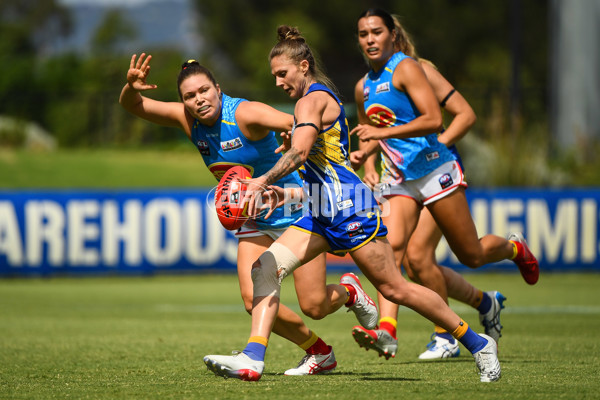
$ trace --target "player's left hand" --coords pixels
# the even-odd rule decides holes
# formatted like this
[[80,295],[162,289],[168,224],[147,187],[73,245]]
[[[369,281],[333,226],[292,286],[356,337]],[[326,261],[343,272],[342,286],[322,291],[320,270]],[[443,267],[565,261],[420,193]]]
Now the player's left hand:
[[283,142],[275,151],[276,154],[290,149],[292,145],[291,142],[291,138],[292,136],[291,131],[287,131],[289,132],[283,132],[279,135],[283,138]]
[[383,129],[375,127],[369,124],[359,124],[350,131],[350,135],[356,135],[361,141],[376,140],[385,138],[384,134]]
[[356,170],[360,169],[364,163],[367,159],[368,158],[366,153],[362,150],[357,150],[350,153],[350,161],[353,169]]
[[379,183],[379,174],[375,171],[368,171],[370,172],[365,171],[363,178],[363,182],[372,190],[373,190],[376,184]]

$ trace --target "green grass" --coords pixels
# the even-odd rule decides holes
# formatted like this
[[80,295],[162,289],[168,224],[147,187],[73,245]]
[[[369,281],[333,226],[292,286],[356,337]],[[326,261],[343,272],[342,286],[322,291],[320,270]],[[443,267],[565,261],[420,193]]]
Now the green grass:
[[40,153],[22,150],[0,150],[0,188],[18,189],[61,188],[122,188],[215,186],[214,178],[207,169],[199,153],[190,144],[186,147],[167,150],[126,150],[106,149],[92,150],[78,149],[72,150],[66,149]]
[[[504,328],[499,351],[504,375],[498,383],[480,384],[473,359],[463,347],[461,357],[444,362],[421,362],[416,359],[427,342],[433,326],[412,311],[402,309],[399,319],[399,354],[389,362],[357,347],[349,332],[356,322],[352,313],[338,312],[320,321],[307,321],[308,325],[334,347],[338,363],[335,373],[323,376],[285,377],[281,372],[296,365],[303,354],[299,348],[275,336],[271,338],[264,377],[258,382],[250,383],[216,377],[207,371],[202,361],[203,356],[243,348],[249,332],[250,317],[243,311],[235,275],[206,275],[96,278],[15,279],[0,281],[0,398],[13,399],[105,399],[266,399],[320,398],[335,399],[429,399],[433,398],[488,399],[530,399],[597,398],[600,391],[600,346],[596,336],[600,330],[600,274],[547,274],[532,288],[512,274],[466,274],[468,281],[485,290],[498,289],[508,297],[502,316]],[[452,303],[456,311],[479,331],[477,313],[466,306]],[[285,281],[282,297],[286,304],[295,305],[291,281]],[[374,289],[366,282],[365,289],[372,294]],[[339,276],[330,275],[329,280],[334,283]]]

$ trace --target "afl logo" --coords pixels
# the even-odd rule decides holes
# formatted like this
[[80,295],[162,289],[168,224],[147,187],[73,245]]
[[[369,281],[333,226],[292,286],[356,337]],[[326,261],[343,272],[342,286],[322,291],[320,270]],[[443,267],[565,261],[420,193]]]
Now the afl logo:
[[199,140],[197,142],[197,147],[199,151],[202,155],[210,155],[210,151],[209,144],[207,141]]
[[368,101],[370,92],[370,88],[367,86],[365,86],[363,93],[364,100],[365,102]]
[[374,104],[369,106],[366,112],[368,117],[376,126],[381,127],[388,127],[393,126],[396,122],[396,117],[393,111],[387,107],[380,104]]
[[356,222],[352,222],[346,226],[346,231],[349,237],[351,238],[359,235],[364,233],[364,230],[362,226],[362,223],[358,221],[354,221]]
[[445,189],[453,185],[453,180],[450,174],[448,173],[446,173],[439,178],[439,182],[442,189]]

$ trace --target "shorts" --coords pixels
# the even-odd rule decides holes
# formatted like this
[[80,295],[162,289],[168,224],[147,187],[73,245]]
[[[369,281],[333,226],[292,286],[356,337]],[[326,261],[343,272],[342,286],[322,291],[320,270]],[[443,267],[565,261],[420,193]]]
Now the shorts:
[[329,252],[337,255],[341,255],[356,250],[369,242],[375,238],[384,238],[387,234],[387,229],[381,220],[380,211],[373,211],[371,212],[364,212],[359,215],[355,214],[342,219],[331,224],[327,224],[319,221],[310,213],[291,225],[291,228],[297,229],[304,232],[323,237],[328,243],[330,247]]
[[234,235],[237,239],[245,238],[256,237],[264,235],[269,237],[275,241],[287,230],[287,228],[279,229],[258,229],[254,227],[244,225],[238,229]]
[[462,169],[457,161],[451,161],[443,164],[432,172],[421,178],[414,180],[405,181],[399,184],[380,183],[375,186],[374,193],[377,199],[394,196],[403,196],[412,198],[422,205],[426,205],[436,201],[448,195],[454,191],[459,187],[467,187]]

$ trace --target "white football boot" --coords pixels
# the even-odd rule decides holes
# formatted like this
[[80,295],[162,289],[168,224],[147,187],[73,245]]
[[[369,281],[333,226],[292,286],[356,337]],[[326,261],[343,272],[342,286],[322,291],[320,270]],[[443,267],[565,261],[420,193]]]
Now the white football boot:
[[434,333],[431,337],[432,341],[427,345],[427,350],[421,354],[420,354],[418,358],[424,360],[442,359],[456,357],[460,356],[460,350],[458,341],[454,338],[454,343],[447,339],[437,335]]
[[485,334],[493,338],[498,343],[500,337],[502,336],[501,331],[503,327],[500,322],[500,311],[505,308],[503,303],[507,298],[497,291],[490,291],[485,293],[490,296],[492,301],[492,306],[488,312],[479,314],[479,319],[481,324],[484,328]]
[[484,334],[480,334],[481,337],[485,338],[488,342],[484,348],[473,354],[477,367],[480,373],[480,382],[493,382],[499,380],[501,376],[501,367],[497,355],[497,343],[489,336]]
[[367,350],[372,349],[376,350],[381,358],[383,355],[387,360],[392,357],[395,357],[398,345],[397,339],[393,338],[391,334],[388,331],[380,329],[376,330],[370,330],[366,329],[361,326],[355,326],[352,331],[352,334],[355,340],[359,345]]
[[234,378],[246,381],[257,381],[261,378],[264,367],[264,362],[253,360],[240,351],[231,356],[215,355],[208,355],[204,357],[204,361],[208,369],[215,373],[215,375],[221,376],[225,378]]
[[368,329],[373,329],[377,326],[378,318],[378,311],[375,303],[367,293],[363,289],[359,279],[354,273],[345,273],[340,279],[340,284],[345,284],[353,286],[355,289],[357,294],[355,302],[350,306],[348,306],[349,311],[353,311],[355,314],[357,319],[362,326]]
[[322,374],[326,374],[335,370],[337,363],[331,346],[329,346],[330,352],[327,354],[316,354],[312,355],[306,354],[299,363],[297,367],[285,371],[284,375],[289,376],[298,376]]

